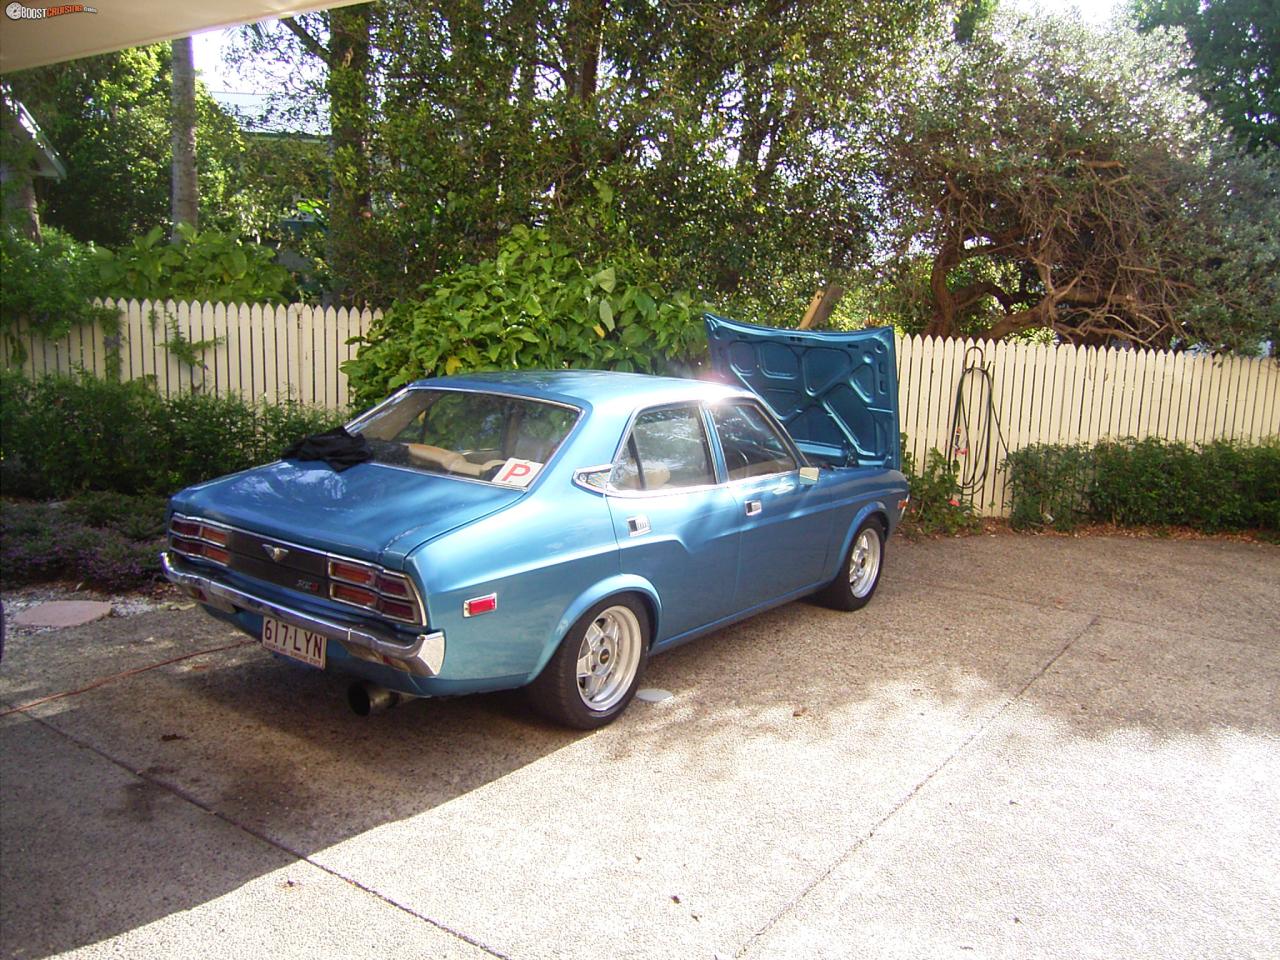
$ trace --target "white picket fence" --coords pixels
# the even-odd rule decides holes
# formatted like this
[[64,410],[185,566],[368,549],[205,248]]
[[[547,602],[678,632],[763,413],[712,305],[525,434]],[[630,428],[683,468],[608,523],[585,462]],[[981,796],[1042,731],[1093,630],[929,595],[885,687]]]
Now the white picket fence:
[[[972,497],[983,515],[1001,515],[1007,507],[1004,472],[997,468],[1006,451],[1038,442],[1063,443],[1091,442],[1104,438],[1156,436],[1195,444],[1218,438],[1259,440],[1280,434],[1280,366],[1274,360],[1016,343],[991,343],[902,336],[897,339],[900,423],[918,465],[932,447],[953,454],[967,473],[975,460],[990,461],[991,468]],[[122,311],[121,375],[129,379],[150,377],[162,394],[198,390],[276,401],[287,399],[338,409],[348,403],[347,381],[339,366],[358,349],[346,341],[365,332],[377,312],[311,307],[127,301],[115,305]],[[60,340],[49,341],[20,329],[16,335],[26,355],[22,366],[32,376],[81,368],[103,375],[108,367],[105,332],[97,326],[78,328]],[[985,365],[989,378],[974,374],[964,377],[964,405],[972,412],[959,438],[952,435],[953,416],[962,370]],[[208,344],[199,354],[204,366],[190,367],[165,345],[176,328],[187,342]],[[3,343],[3,361],[12,361],[11,343]]]
[[[346,341],[367,331],[377,311],[322,308],[299,304],[286,306],[106,300],[121,311],[121,376],[125,379],[151,378],[162,395],[194,390],[239,395],[248,399],[278,401],[289,399],[336,409],[348,404],[347,380],[340,363],[354,356],[358,348]],[[25,370],[32,376],[83,369],[101,376],[107,371],[108,336],[99,324],[77,327],[60,340],[47,340],[19,326],[17,334]],[[175,328],[190,344],[209,344],[198,352],[203,365],[192,367],[181,360],[181,351],[166,347]],[[11,363],[12,345],[6,341],[1,348],[5,364]]]
[[[900,426],[919,465],[930,448],[952,453],[965,474],[989,452],[992,468],[972,496],[982,515],[999,516],[1008,510],[1005,472],[996,468],[1006,452],[1037,443],[1093,443],[1101,439],[1152,436],[1195,444],[1221,438],[1256,441],[1280,435],[1280,365],[1275,360],[1043,344],[985,343],[914,337],[898,337]],[[989,381],[972,373],[964,378],[963,407],[970,411],[969,430],[957,438],[951,433],[962,370],[971,366],[987,366]],[[995,414],[987,430],[986,410]]]

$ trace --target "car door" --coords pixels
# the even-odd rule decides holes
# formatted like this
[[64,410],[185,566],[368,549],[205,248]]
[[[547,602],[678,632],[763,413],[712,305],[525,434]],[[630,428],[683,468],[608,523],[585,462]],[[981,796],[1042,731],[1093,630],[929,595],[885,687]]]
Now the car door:
[[622,572],[642,576],[657,588],[662,606],[657,643],[682,635],[735,612],[739,549],[739,504],[732,491],[717,482],[712,452],[700,408],[696,403],[656,407],[641,412],[634,420],[612,470],[606,494],[619,547]]
[[758,402],[743,400],[712,405],[709,410],[726,471],[729,487],[738,505],[741,539],[737,585],[737,607],[747,609],[815,584],[824,571],[833,528],[827,495],[816,486],[800,484],[798,454]]

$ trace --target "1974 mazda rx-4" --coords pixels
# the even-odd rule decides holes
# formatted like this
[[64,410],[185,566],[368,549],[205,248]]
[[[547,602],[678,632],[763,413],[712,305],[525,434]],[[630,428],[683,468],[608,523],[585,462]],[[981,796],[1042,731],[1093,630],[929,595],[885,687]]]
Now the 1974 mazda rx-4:
[[512,372],[429,379],[413,383],[346,426],[367,441],[371,458],[338,471],[323,461],[284,460],[188,488],[172,498],[165,568],[170,580],[280,656],[353,676],[351,705],[363,714],[412,696],[445,696],[526,686],[533,706],[557,721],[585,729],[608,723],[629,704],[650,655],[776,605],[813,593],[838,610],[856,610],[871,599],[884,566],[885,543],[907,507],[907,483],[900,472],[894,342],[888,329],[844,334],[771,330],[707,316],[713,366],[728,384],[595,371]]

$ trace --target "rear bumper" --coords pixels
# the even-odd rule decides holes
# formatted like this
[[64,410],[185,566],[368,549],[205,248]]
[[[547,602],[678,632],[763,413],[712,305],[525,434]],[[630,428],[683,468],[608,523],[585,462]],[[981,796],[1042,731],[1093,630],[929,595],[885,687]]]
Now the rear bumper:
[[220,582],[189,567],[166,550],[161,555],[163,572],[168,579],[201,602],[227,614],[233,614],[238,610],[276,619],[337,641],[354,654],[367,654],[372,659],[389,658],[391,666],[399,667],[417,676],[437,677],[442,669],[445,655],[445,637],[442,631],[421,634],[408,644],[373,628],[349,626],[258,596]]

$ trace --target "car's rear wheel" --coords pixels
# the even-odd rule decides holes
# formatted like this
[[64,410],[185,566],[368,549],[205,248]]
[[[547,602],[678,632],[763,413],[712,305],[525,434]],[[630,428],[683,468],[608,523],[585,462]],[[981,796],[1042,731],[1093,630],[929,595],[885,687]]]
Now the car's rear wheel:
[[557,722],[580,729],[592,729],[605,725],[620,715],[633,698],[646,663],[651,630],[648,613],[641,601],[631,596],[620,596],[598,603],[574,624],[546,667],[528,689],[529,700],[537,711]]
[[850,611],[860,609],[870,601],[878,585],[885,558],[885,529],[878,518],[870,518],[862,523],[855,533],[840,569],[835,577],[818,595],[818,599],[824,604],[838,610]]

